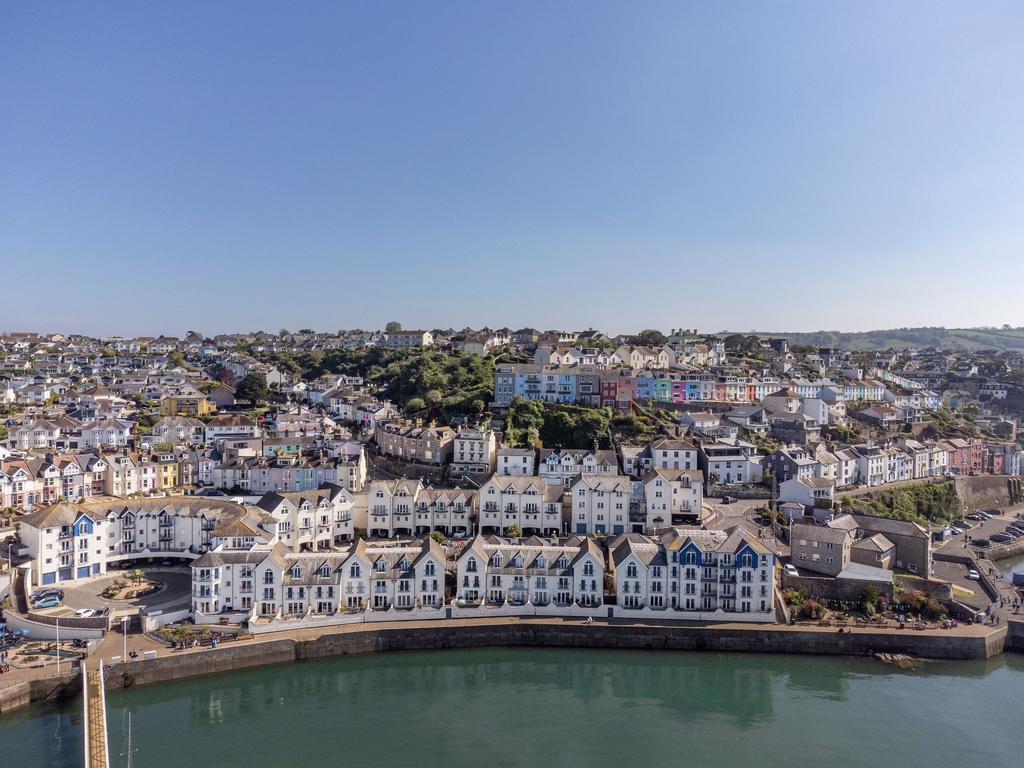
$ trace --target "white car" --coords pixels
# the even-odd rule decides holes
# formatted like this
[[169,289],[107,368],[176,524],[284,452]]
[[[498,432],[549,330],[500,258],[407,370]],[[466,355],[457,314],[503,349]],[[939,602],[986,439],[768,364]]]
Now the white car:
[[791,564],[786,564],[784,567],[785,573],[790,576],[797,577],[800,575],[796,567]]
[[968,569],[966,573],[966,577],[971,580],[980,580],[980,575],[978,571],[974,569]]
[[87,608],[83,608],[75,611],[74,616],[78,618],[88,618],[94,616],[97,612],[93,609]]

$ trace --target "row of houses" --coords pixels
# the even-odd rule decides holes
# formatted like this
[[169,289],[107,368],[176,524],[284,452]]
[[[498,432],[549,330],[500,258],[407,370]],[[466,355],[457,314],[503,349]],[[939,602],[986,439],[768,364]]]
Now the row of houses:
[[255,505],[244,505],[225,499],[188,496],[125,499],[119,498],[75,504],[65,502],[55,503],[21,518],[20,538],[31,559],[34,584],[56,584],[71,582],[104,574],[113,563],[145,557],[192,559],[219,547],[247,550],[260,546],[277,546],[285,551],[296,552],[312,549],[330,549],[353,538],[353,496],[338,486],[327,486],[310,493],[268,493]]
[[811,504],[823,499],[832,500],[832,492],[857,485],[876,487],[891,483],[947,477],[991,474],[1016,475],[1020,473],[1021,451],[1015,444],[991,442],[975,438],[922,441],[906,438],[891,443],[852,445],[830,450],[820,445],[813,449],[802,446],[782,447],[767,458],[767,462],[780,486],[780,500]]
[[354,614],[381,611],[417,611],[415,616],[442,619],[446,614],[434,610],[450,602],[460,608],[480,606],[552,610],[599,609],[609,603],[619,618],[653,615],[676,620],[714,619],[771,622],[775,617],[775,557],[760,542],[739,529],[717,532],[681,529],[650,538],[632,534],[609,541],[606,552],[592,539],[583,537],[507,539],[479,535],[450,555],[430,538],[396,546],[377,545],[361,540],[344,553],[292,553],[280,545],[233,549],[223,544],[192,562],[192,612],[197,623],[212,623],[225,618],[271,624],[298,619],[317,619],[321,626]]
[[[887,387],[878,381],[869,379],[818,380],[784,379],[774,376],[757,377],[706,372],[684,373],[660,369],[640,369],[632,367],[608,367],[600,365],[519,364],[498,364],[495,369],[495,406],[506,407],[516,398],[554,403],[579,403],[627,410],[633,401],[735,403],[739,404],[760,403],[768,396],[781,389],[791,390],[801,397],[843,401],[883,402]],[[929,403],[937,407],[939,397],[935,396]]]

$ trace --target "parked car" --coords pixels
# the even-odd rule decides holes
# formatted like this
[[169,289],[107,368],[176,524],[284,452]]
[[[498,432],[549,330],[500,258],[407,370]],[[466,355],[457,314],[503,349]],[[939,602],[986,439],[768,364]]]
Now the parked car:
[[978,511],[976,514],[981,517],[982,520],[992,520],[992,515],[986,512],[982,511]]
[[1024,524],[1020,523],[1014,523],[1007,527],[1010,529],[1016,530],[1024,534]]
[[967,528],[963,527],[960,521],[951,523],[948,527],[951,529],[957,534],[962,534],[966,532]]
[[972,540],[972,545],[979,548],[986,548],[990,547],[993,543],[988,539],[982,538]]
[[42,600],[52,598],[56,598],[58,602],[62,601],[64,597],[64,593],[62,590],[54,589],[44,589],[33,592],[29,597],[29,601],[32,603],[36,603]]
[[92,617],[96,615],[96,611],[94,609],[86,608],[82,608],[75,611],[74,615],[78,618],[87,618]]
[[1014,540],[1009,534],[1002,533],[991,534],[990,538],[991,542],[996,543],[1006,543],[1010,542]]
[[982,513],[971,513],[965,516],[968,519],[974,521],[983,521],[985,518],[980,514]]
[[722,497],[721,502],[723,504],[733,504],[737,499],[731,496],[727,495]]
[[1024,534],[1017,530],[1013,528],[1008,528],[1004,530],[1004,534],[1009,536],[1015,540],[1021,538]]
[[1002,511],[997,508],[992,508],[984,511],[984,513],[993,516],[998,516],[1002,515]]
[[960,520],[953,524],[955,525],[963,530],[971,530],[976,526],[966,520]]
[[966,573],[966,577],[971,580],[980,580],[980,575],[978,571],[972,568],[968,568]]
[[784,567],[786,574],[790,576],[797,577],[800,575],[796,567],[791,564],[786,564]]
[[59,606],[61,602],[60,598],[53,596],[44,597],[34,603],[32,608],[41,609]]

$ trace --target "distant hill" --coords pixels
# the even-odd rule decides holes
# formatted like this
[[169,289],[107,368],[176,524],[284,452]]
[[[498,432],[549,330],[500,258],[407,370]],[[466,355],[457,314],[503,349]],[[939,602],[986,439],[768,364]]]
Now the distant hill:
[[793,344],[801,344],[825,347],[835,347],[851,351],[885,350],[891,348],[902,349],[908,347],[936,347],[969,351],[984,349],[992,349],[1000,351],[1024,351],[1024,328],[963,328],[917,327],[850,333],[831,331],[820,331],[805,333],[794,333],[786,332],[767,334],[757,334],[786,338]]

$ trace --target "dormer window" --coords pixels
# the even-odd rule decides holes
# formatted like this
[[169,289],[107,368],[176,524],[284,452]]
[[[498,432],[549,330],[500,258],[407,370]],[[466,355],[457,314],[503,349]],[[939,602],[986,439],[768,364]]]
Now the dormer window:
[[383,559],[381,559],[376,562],[376,570],[379,572],[385,572],[387,569],[387,562]]
[[294,565],[291,570],[291,575],[293,579],[297,579],[301,578],[301,569],[298,565]]
[[320,576],[325,578],[330,575],[330,570],[329,565],[325,564],[320,567]]
[[475,558],[468,558],[466,568],[467,572],[477,572],[477,563]]
[[537,568],[547,568],[547,563],[546,559],[543,555],[539,555],[536,561]]
[[502,563],[500,554],[496,553],[492,556],[490,563],[492,567],[500,567]]
[[425,576],[435,576],[435,564],[432,562],[427,562],[425,566],[424,573]]
[[357,563],[350,566],[350,578],[361,578],[361,566]]
[[512,561],[512,567],[517,568],[521,568],[522,566],[523,560],[521,555],[517,553],[514,557]]

